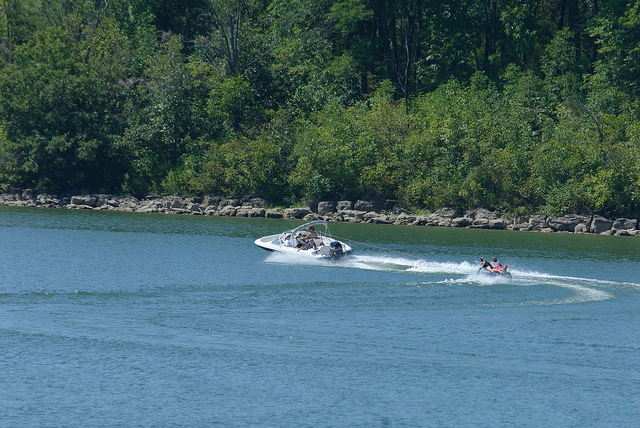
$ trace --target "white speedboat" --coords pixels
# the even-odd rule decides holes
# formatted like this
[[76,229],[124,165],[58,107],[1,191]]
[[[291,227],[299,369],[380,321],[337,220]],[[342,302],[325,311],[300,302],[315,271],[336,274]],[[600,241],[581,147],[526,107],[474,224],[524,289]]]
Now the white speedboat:
[[[352,249],[350,245],[333,238],[330,233],[328,223],[323,220],[318,220],[306,223],[294,229],[288,230],[281,233],[267,236],[255,240],[256,245],[266,250],[292,254],[296,254],[323,259],[337,260],[352,253]],[[307,240],[302,239],[307,235],[310,227],[314,228],[317,235]]]

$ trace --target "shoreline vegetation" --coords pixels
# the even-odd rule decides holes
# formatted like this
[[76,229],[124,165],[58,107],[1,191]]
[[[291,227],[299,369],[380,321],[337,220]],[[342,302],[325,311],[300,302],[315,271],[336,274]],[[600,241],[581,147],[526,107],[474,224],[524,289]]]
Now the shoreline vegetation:
[[[268,200],[270,206],[287,206],[301,201],[390,200],[406,211],[434,214],[443,207],[484,208],[504,215],[594,213],[611,219],[640,217],[640,1],[561,1],[519,2],[476,0],[438,2],[350,0],[249,1],[211,0],[8,1],[0,2],[0,193],[33,188],[35,192],[131,195],[250,195]],[[547,229],[549,220],[519,222],[515,217],[506,226]],[[477,214],[456,213],[452,224],[476,226]],[[575,226],[591,228],[592,218],[580,218]]]
[[261,198],[244,199],[215,196],[196,197],[166,196],[148,196],[141,199],[131,196],[120,196],[104,194],[91,194],[68,196],[56,196],[27,189],[20,192],[0,194],[0,206],[36,207],[51,208],[174,214],[179,215],[202,215],[307,220],[322,219],[332,222],[342,222],[447,227],[455,227],[523,231],[583,233],[622,236],[640,236],[637,219],[622,218],[608,219],[599,215],[576,215],[572,214],[557,216],[538,215],[507,217],[483,208],[468,210],[452,207],[443,207],[432,213],[424,215],[411,213],[393,208],[389,209],[376,201],[322,201],[301,207],[279,208],[269,208],[268,202]]

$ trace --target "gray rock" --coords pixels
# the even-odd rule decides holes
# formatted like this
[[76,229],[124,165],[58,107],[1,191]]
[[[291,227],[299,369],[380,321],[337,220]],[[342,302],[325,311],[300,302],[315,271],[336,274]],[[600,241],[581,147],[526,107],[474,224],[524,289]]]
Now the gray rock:
[[589,229],[589,227],[587,223],[580,223],[576,225],[573,232],[576,233],[588,233]]
[[613,221],[605,218],[599,215],[594,215],[591,222],[590,229],[589,229],[591,233],[600,234],[610,230],[613,224]]
[[546,223],[547,219],[546,216],[540,215],[529,216],[529,226],[530,226],[528,230],[540,230],[546,227]]
[[176,199],[170,202],[169,208],[176,210],[185,208],[185,203],[182,201],[178,199]]
[[252,210],[252,207],[249,207],[243,206],[236,210],[235,216],[238,217],[249,217],[248,213]]
[[530,230],[531,226],[529,222],[529,217],[527,216],[521,216],[514,219],[514,223],[510,228],[513,230]]
[[110,195],[99,194],[95,196],[96,198],[95,208],[96,207],[101,207],[105,205],[110,197],[112,196]]
[[489,219],[485,218],[476,218],[469,227],[473,228],[477,228],[486,229],[490,228]]
[[335,201],[322,201],[318,203],[318,207],[317,211],[319,215],[324,215],[336,212],[336,205]]
[[581,223],[586,223],[590,221],[590,217],[568,214],[570,215],[566,215],[557,217],[549,217],[547,221],[548,227],[557,232],[563,231],[570,232],[574,232],[577,225]]
[[391,224],[392,222],[389,216],[387,215],[381,214],[374,212],[368,212],[368,213],[364,215],[363,220],[368,223],[377,224]]
[[115,208],[119,207],[120,203],[116,198],[111,198],[107,200],[106,203],[108,205]]
[[218,197],[207,195],[203,200],[201,204],[205,206],[207,211],[211,209],[212,207],[214,211],[217,209],[220,202],[220,198]]
[[252,198],[251,201],[252,206],[256,208],[264,208],[265,204],[266,206],[266,202],[264,199],[260,198]]
[[437,212],[427,215],[424,222],[424,225],[429,226],[443,227],[447,227],[451,226],[452,219],[448,217],[442,217]]
[[498,219],[489,220],[488,222],[490,230],[491,229],[498,229],[502,230],[506,228],[507,222],[508,221],[502,218],[496,218]]
[[277,209],[268,209],[267,211],[266,209],[265,216],[266,218],[275,219],[280,219],[284,216],[282,212]]
[[493,220],[498,218],[498,215],[494,212],[481,208],[476,210],[472,211],[473,212],[466,215],[476,220],[478,219],[482,219]]
[[517,224],[513,225],[512,230],[521,231],[529,231],[533,230],[532,226],[527,222],[528,223]]
[[194,203],[192,204],[188,204],[187,206],[187,210],[194,214],[203,214],[205,210],[204,209],[199,203]]
[[452,220],[455,218],[459,218],[462,214],[462,210],[458,208],[450,207],[444,207],[431,214],[427,215],[424,221],[424,225],[431,226],[447,227],[452,226]]
[[338,211],[347,210],[351,210],[353,206],[353,205],[352,201],[344,200],[345,201],[340,201],[337,203],[336,210]]
[[395,218],[394,224],[401,225],[406,225],[411,224],[416,221],[416,216],[410,214],[402,213],[398,215],[397,214],[396,220]]
[[45,193],[41,193],[43,194],[38,194],[36,198],[36,204],[38,205],[53,206],[57,206],[60,204],[60,200],[57,196],[53,195],[49,195]]
[[217,211],[216,214],[220,216],[236,216],[237,211],[242,207],[238,206],[226,205]]
[[618,218],[613,222],[612,227],[613,230],[636,230],[637,228],[638,221],[636,219]]
[[417,226],[422,226],[426,225],[427,221],[427,216],[419,215],[420,216],[416,216],[416,220],[411,224]]
[[307,215],[311,213],[311,209],[308,207],[300,207],[298,208],[288,208],[284,210],[284,218],[302,219]]
[[25,189],[22,194],[22,199],[25,200],[35,200],[35,194],[33,189]]
[[353,222],[359,222],[363,221],[365,214],[368,214],[364,211],[354,210],[343,210],[339,212],[340,218],[341,216],[342,221]]
[[133,197],[127,197],[121,200],[119,208],[126,211],[134,211],[138,207],[140,202],[137,198]]
[[310,212],[312,213],[307,214],[303,219],[306,221],[319,220],[325,220],[325,217],[321,216],[320,216],[316,213]]
[[135,210],[135,212],[144,213],[154,213],[163,212],[164,210],[163,208],[159,208],[155,206],[143,205]]
[[265,217],[266,211],[264,208],[254,207],[243,207],[239,209],[238,209],[236,213],[236,217]]
[[462,210],[459,208],[453,207],[445,207],[439,209],[432,214],[444,218],[452,219],[454,218],[461,217],[463,213],[462,214]]
[[466,217],[459,217],[451,220],[451,226],[454,227],[469,227],[472,223],[473,219]]
[[222,200],[218,205],[218,209],[220,209],[227,206],[241,206],[241,204],[240,200],[236,199],[224,199],[226,200]]
[[370,212],[374,211],[378,211],[380,209],[380,205],[377,203],[373,201],[358,200],[353,206],[354,210]]
[[637,230],[615,230],[615,232],[612,228],[612,230],[616,236],[635,236]]
[[92,207],[92,208],[95,207],[97,199],[93,196],[89,195],[85,195],[83,196],[74,196],[72,197],[70,202],[71,204],[80,206],[81,205]]

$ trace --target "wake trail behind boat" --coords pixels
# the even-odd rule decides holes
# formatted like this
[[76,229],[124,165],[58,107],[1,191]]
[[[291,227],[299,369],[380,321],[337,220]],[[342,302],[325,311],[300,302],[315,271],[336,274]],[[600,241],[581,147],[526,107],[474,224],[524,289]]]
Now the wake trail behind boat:
[[460,263],[448,262],[430,262],[422,260],[412,260],[401,258],[373,256],[359,256],[352,258],[349,262],[349,267],[389,272],[407,273],[413,276],[430,276],[437,275],[458,276],[437,281],[436,284],[449,285],[502,286],[547,286],[563,288],[571,292],[570,296],[556,299],[522,302],[518,304],[538,305],[571,304],[607,300],[615,298],[613,293],[600,289],[600,287],[633,286],[640,288],[640,284],[621,283],[594,279],[554,275],[532,271],[511,269],[513,277],[506,277],[499,275],[483,275],[478,273],[478,266],[465,261]]
[[404,274],[414,277],[423,277],[427,282],[448,285],[465,285],[488,286],[495,285],[528,286],[545,285],[566,288],[575,293],[575,298],[570,300],[574,302],[584,301],[605,300],[613,298],[613,294],[598,288],[607,287],[628,286],[640,288],[640,284],[618,282],[586,278],[556,275],[515,268],[511,268],[512,278],[499,275],[484,275],[478,274],[478,263],[460,262],[446,262],[430,261],[418,258],[414,259],[384,255],[355,255],[335,263],[328,261],[310,261],[306,259],[284,254],[271,254],[267,259],[272,262],[301,265],[317,265],[341,268],[357,269]]

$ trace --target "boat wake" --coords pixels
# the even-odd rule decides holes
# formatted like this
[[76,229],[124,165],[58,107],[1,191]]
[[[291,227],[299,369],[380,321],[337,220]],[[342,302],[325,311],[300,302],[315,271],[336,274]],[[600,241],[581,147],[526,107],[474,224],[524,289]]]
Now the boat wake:
[[515,268],[511,268],[512,278],[499,275],[486,275],[478,274],[478,265],[467,262],[441,262],[430,260],[380,255],[354,255],[338,262],[310,260],[306,258],[283,254],[273,253],[268,258],[268,262],[305,265],[323,265],[341,268],[358,269],[410,275],[415,283],[416,277],[422,278],[421,284],[460,285],[469,285],[483,287],[499,285],[505,285],[522,287],[541,286],[560,287],[570,292],[568,296],[536,302],[529,301],[528,304],[551,304],[578,303],[613,299],[615,295],[605,289],[614,287],[625,286],[640,288],[640,284],[626,283],[586,278],[556,275]]

